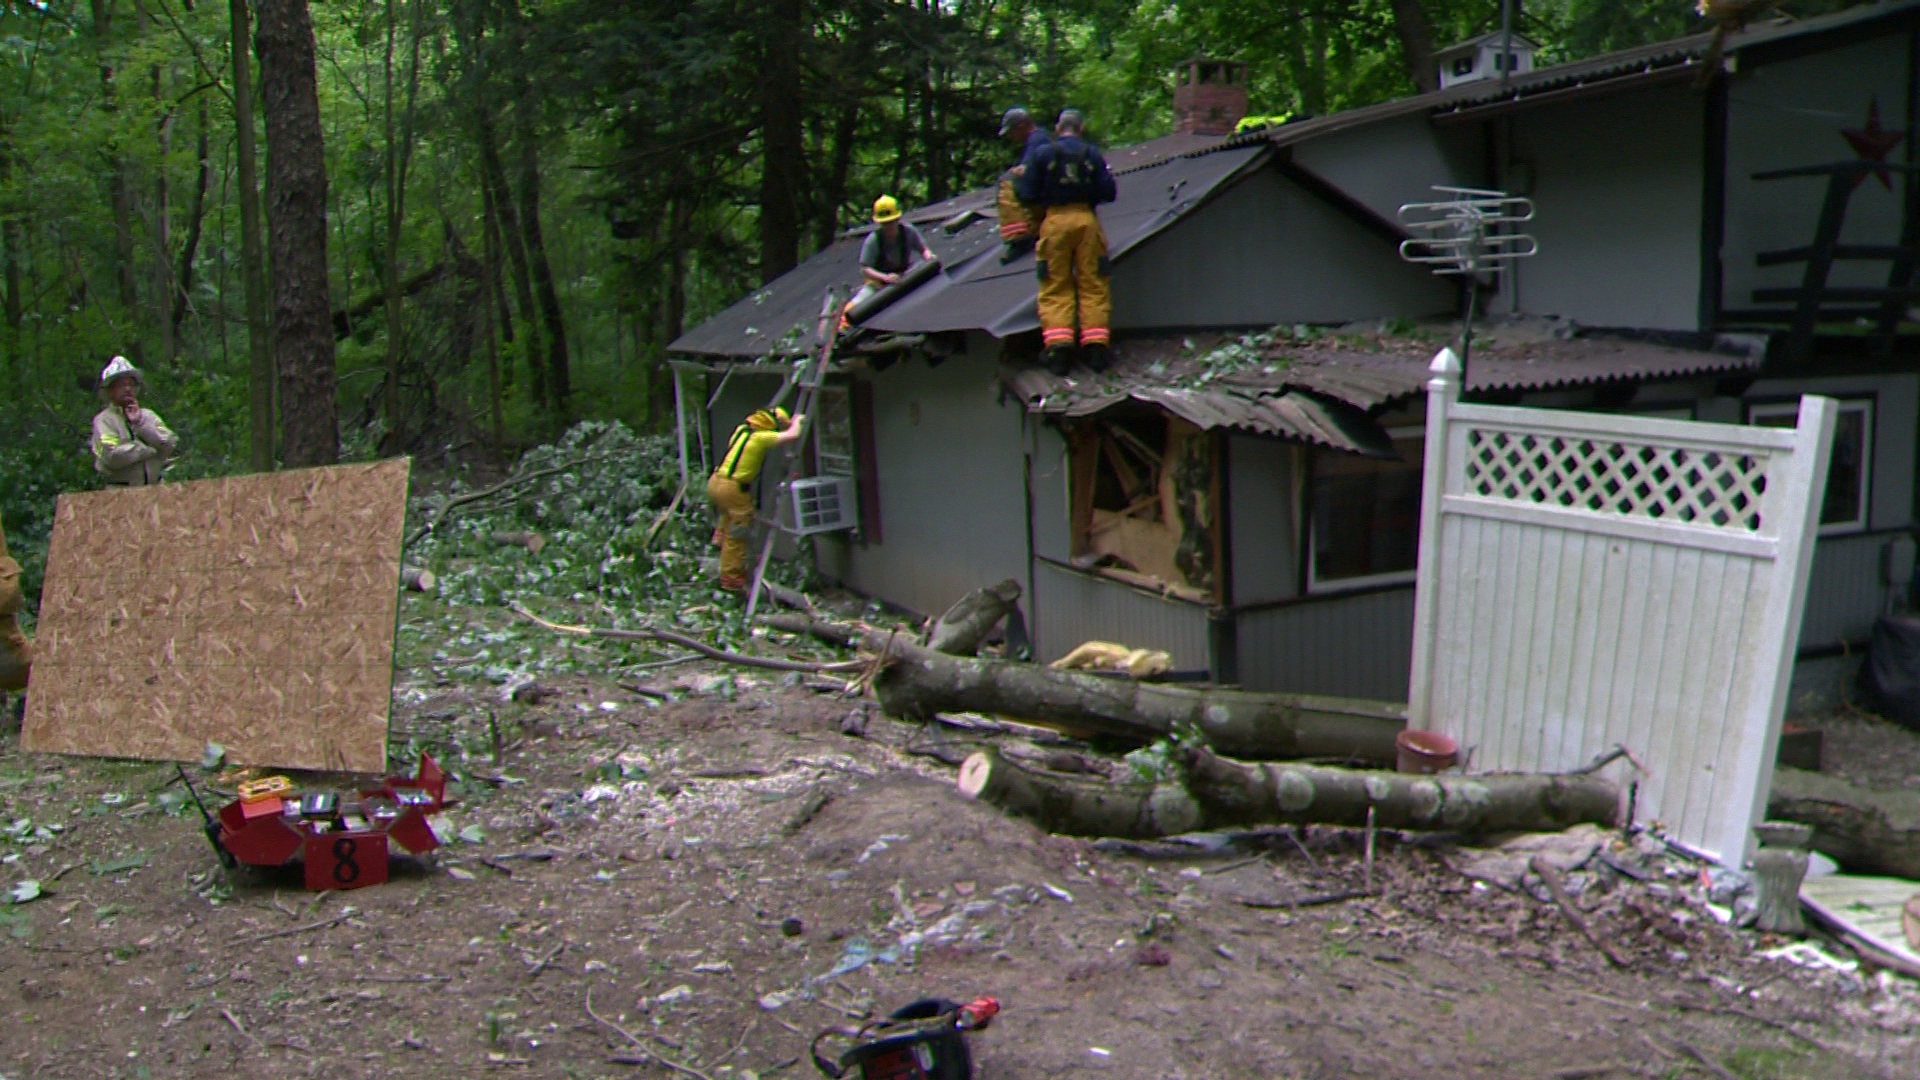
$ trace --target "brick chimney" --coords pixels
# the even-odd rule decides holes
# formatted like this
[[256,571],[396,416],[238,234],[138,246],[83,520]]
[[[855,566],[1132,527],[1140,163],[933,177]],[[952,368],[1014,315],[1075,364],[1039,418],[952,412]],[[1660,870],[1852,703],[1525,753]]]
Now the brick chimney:
[[1238,61],[1220,61],[1196,57],[1183,63],[1177,73],[1173,97],[1176,133],[1229,135],[1248,112],[1248,94],[1246,86],[1246,64]]

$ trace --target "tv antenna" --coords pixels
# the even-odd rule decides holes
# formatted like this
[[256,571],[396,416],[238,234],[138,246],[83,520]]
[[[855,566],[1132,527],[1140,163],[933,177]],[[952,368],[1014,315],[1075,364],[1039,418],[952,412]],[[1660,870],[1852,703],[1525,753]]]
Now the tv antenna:
[[1466,386],[1466,367],[1470,354],[1472,323],[1476,313],[1478,279],[1481,272],[1497,270],[1504,264],[1538,253],[1536,238],[1511,227],[1533,220],[1536,211],[1532,200],[1496,190],[1432,185],[1433,191],[1452,198],[1401,205],[1397,214],[1410,236],[1399,245],[1400,256],[1408,262],[1433,266],[1435,274],[1467,276],[1465,310],[1461,352],[1462,388]]

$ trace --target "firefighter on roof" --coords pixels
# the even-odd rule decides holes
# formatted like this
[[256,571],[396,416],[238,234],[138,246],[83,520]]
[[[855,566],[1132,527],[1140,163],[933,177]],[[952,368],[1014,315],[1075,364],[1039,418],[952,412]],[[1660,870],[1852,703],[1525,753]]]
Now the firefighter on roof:
[[1040,207],[1044,215],[1038,236],[1037,273],[1040,280],[1038,307],[1047,367],[1057,374],[1065,374],[1071,362],[1077,333],[1083,363],[1098,372],[1110,362],[1110,297],[1106,238],[1094,208],[1117,198],[1116,184],[1100,151],[1081,136],[1085,118],[1078,110],[1066,109],[1059,115],[1054,136],[1032,145],[1025,156],[1015,189],[1023,201]]
[[784,408],[757,410],[735,429],[708,483],[708,493],[719,519],[714,536],[721,546],[719,586],[729,591],[744,592],[747,586],[747,540],[754,518],[755,502],[750,487],[763,466],[767,453],[775,446],[793,442],[801,438],[805,415],[790,416]]
[[[1001,262],[1005,265],[1034,248],[1042,217],[1039,208],[1022,202],[1016,192],[1016,182],[1023,172],[1022,166],[1017,162],[1002,175],[998,190],[997,209],[1000,237],[1003,247]],[[1006,110],[998,134],[1019,147],[1021,160],[1037,143],[1043,144],[1049,141],[1047,135],[1035,126],[1027,109],[1017,106]]]
[[125,357],[115,356],[101,374],[100,385],[107,404],[92,421],[91,447],[96,470],[106,478],[107,486],[141,486],[160,483],[165,466],[177,452],[178,438],[152,410],[139,406],[138,395],[142,387],[141,373]]

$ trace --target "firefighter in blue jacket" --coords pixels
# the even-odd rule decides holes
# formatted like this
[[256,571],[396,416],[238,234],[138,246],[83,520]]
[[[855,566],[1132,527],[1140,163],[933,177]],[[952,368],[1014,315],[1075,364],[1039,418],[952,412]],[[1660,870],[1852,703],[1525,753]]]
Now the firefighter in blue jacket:
[[1047,368],[1062,375],[1070,367],[1077,335],[1081,361],[1097,372],[1111,360],[1110,297],[1106,238],[1094,208],[1117,198],[1116,184],[1099,149],[1083,138],[1084,116],[1076,109],[1062,110],[1052,138],[1030,145],[1015,187],[1021,201],[1039,208],[1044,215],[1039,231],[1037,261],[1039,281],[1038,309]]

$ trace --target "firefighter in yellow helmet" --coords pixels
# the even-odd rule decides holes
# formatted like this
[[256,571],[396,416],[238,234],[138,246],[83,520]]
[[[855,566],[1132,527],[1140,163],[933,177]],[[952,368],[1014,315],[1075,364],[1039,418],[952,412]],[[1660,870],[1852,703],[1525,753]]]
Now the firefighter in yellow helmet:
[[721,546],[719,587],[732,591],[744,591],[747,586],[747,540],[754,517],[755,501],[750,489],[772,447],[795,442],[801,437],[805,415],[789,415],[785,409],[757,410],[735,429],[708,482],[708,493],[719,520],[714,536]]
[[21,567],[8,554],[3,528],[0,528],[0,690],[19,690],[26,689],[31,662],[31,647],[17,625],[16,616],[23,606],[23,595],[20,585]]
[[137,398],[142,386],[142,375],[125,357],[115,356],[101,374],[101,391],[108,403],[93,419],[91,445],[96,470],[102,474],[109,486],[141,486],[160,483],[165,467],[178,451],[178,438],[152,409],[141,407]]

